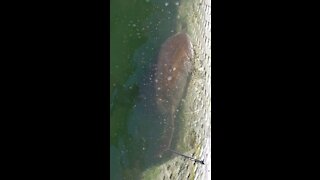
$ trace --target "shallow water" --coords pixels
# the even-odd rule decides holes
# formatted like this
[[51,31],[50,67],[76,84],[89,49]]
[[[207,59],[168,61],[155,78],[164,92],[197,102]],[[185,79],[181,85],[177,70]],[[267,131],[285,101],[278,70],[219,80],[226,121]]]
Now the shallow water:
[[110,161],[111,175],[110,179],[139,179],[142,172],[152,165],[162,163],[171,157],[164,157],[160,159],[154,156],[166,126],[166,122],[164,117],[156,111],[153,93],[153,69],[161,45],[167,37],[175,34],[177,1],[147,0],[111,0],[111,40],[110,45],[111,55],[110,104],[110,112],[111,116],[110,129]]

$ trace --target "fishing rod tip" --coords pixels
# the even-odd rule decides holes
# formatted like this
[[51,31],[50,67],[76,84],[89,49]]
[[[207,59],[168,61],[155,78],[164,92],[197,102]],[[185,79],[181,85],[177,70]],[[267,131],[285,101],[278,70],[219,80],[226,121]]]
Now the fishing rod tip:
[[197,162],[202,164],[205,165],[204,160],[200,161],[201,160],[196,160]]

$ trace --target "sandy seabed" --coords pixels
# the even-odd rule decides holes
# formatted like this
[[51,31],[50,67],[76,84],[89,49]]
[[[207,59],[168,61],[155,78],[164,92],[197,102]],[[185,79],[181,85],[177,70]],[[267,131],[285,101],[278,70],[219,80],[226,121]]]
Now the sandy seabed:
[[170,160],[163,164],[150,168],[143,173],[143,179],[165,180],[166,179],[195,179],[199,180],[206,179],[211,179],[211,0],[181,0],[179,4],[179,11],[177,17],[178,22],[177,31],[179,32],[182,28],[187,30],[193,44],[195,54],[195,58],[192,60],[194,69],[192,75],[187,91],[186,97],[184,98],[182,112],[182,120],[181,127],[179,127],[179,137],[176,150],[185,154],[196,158],[202,160],[204,159],[205,165],[200,164],[180,156],[175,156]]

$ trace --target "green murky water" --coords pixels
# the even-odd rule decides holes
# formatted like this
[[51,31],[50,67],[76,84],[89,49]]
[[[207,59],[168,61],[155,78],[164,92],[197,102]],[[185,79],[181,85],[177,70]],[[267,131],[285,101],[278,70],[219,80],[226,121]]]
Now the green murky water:
[[176,33],[176,10],[179,2],[170,0],[111,0],[111,16],[110,23],[111,32],[110,36],[111,40],[110,45],[111,53],[110,106],[111,121],[110,124],[110,159],[111,180],[132,179],[138,179],[142,172],[153,165],[165,160],[165,157],[160,160],[154,157],[159,139],[165,127],[161,121],[161,117],[155,111],[152,97],[152,68],[158,54],[159,48],[166,38]]

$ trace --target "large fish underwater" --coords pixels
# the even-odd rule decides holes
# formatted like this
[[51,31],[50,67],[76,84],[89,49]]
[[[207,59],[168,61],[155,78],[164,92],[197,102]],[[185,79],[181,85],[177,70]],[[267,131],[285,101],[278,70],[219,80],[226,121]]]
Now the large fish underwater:
[[191,61],[194,55],[193,51],[193,47],[189,37],[186,33],[178,33],[168,38],[161,47],[158,55],[154,77],[155,99],[157,111],[164,117],[166,125],[162,136],[159,145],[158,153],[156,153],[157,158],[161,158],[166,153],[170,153],[169,151],[172,147],[172,141],[175,128],[176,115],[182,99],[186,91],[192,68],[192,63]]
[[[180,32],[170,37],[164,41],[159,50],[156,60],[151,69],[141,82],[141,104],[136,107],[134,117],[131,126],[134,127],[132,131],[137,133],[132,136],[138,140],[132,142],[132,146],[141,145],[141,139],[145,139],[142,146],[147,148],[142,150],[139,147],[131,152],[133,158],[131,163],[124,171],[125,177],[131,177],[134,179],[141,179],[141,174],[138,173],[152,166],[167,161],[174,154],[180,154],[174,151],[174,144],[172,143],[174,136],[177,113],[183,97],[185,95],[192,69],[192,60],[194,56],[192,44],[188,35],[184,32]],[[153,127],[158,126],[153,129],[145,129],[148,127]]]

